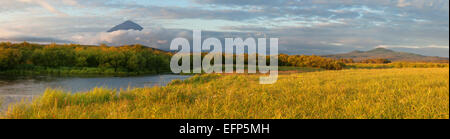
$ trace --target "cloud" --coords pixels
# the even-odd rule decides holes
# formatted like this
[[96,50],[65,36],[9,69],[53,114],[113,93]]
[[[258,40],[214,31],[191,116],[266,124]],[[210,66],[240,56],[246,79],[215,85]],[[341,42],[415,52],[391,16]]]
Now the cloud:
[[[51,4],[50,4],[51,2],[55,3],[56,2],[52,0],[16,0],[23,3],[34,4],[36,4],[50,12],[57,15],[63,16],[67,16],[67,14],[61,11],[56,8]],[[74,6],[78,5],[78,2],[74,0],[60,0],[59,2],[62,2],[64,4]],[[59,1],[56,1],[57,2]]]
[[405,0],[398,0],[397,6],[400,7],[404,7],[409,6],[412,4],[410,3]]
[[[147,46],[164,50],[169,50],[169,47],[172,40],[179,37],[188,39],[192,44],[192,39],[193,39],[191,30],[177,29],[169,29],[158,27],[153,28],[147,28],[141,31],[131,30],[120,30],[112,32],[106,32],[77,35],[72,36],[72,40],[78,43],[95,45],[102,44],[106,44],[112,46],[114,46],[140,44]],[[251,37],[256,38],[260,38],[265,36],[265,34],[253,33],[231,32],[202,31],[202,40],[212,37],[220,39],[224,44],[224,38],[246,38]]]
[[439,45],[380,45],[376,47],[385,48],[386,48],[402,52],[406,52],[413,53],[430,56],[434,56],[449,57],[449,46]]
[[449,49],[447,48],[388,48],[390,49],[401,52],[407,52],[412,53],[419,54],[427,56],[432,56],[447,57],[448,59],[449,55]]
[[277,15],[273,15],[279,13],[259,12],[249,12],[245,10],[221,9],[212,10],[208,9],[196,8],[172,7],[147,6],[141,7],[121,10],[120,14],[131,15],[137,18],[147,17],[151,17],[154,19],[215,19],[215,20],[219,19],[235,21],[242,21],[249,20],[257,18],[266,17],[273,17]]
[[0,37],[0,41],[6,41],[19,42],[28,41],[26,42],[41,43],[74,43],[73,41],[67,40],[62,40],[57,38],[45,37],[26,36],[14,36],[12,37],[6,37],[4,38]]
[[[418,48],[392,47],[392,49],[404,49],[413,50],[421,54],[434,55],[430,52],[436,52],[435,55],[448,56],[448,53],[441,53],[433,50],[441,50],[448,46],[449,29],[448,0],[344,0],[338,1],[320,0],[185,0],[174,2],[135,1],[101,0],[89,1],[83,0],[14,0],[12,1],[0,1],[0,14],[0,38],[9,38],[29,36],[42,36],[62,40],[69,40],[77,43],[88,44],[95,44],[106,43],[111,45],[132,44],[139,43],[158,48],[167,48],[173,38],[177,36],[186,36],[190,38],[192,29],[204,29],[204,35],[222,39],[228,36],[245,37],[262,35],[280,38],[280,52],[291,54],[329,54],[345,52],[356,50],[369,50],[381,45],[417,47]],[[122,31],[111,33],[105,33],[106,30],[128,19],[134,20],[145,28],[142,32],[132,31]],[[48,11],[60,15],[72,14],[69,16],[55,16],[44,13]]]
[[424,46],[410,45],[379,45],[376,47],[385,48],[404,48],[417,49],[432,48],[447,49],[449,49],[450,46],[436,45],[428,45]]
[[105,32],[90,34],[84,34],[72,36],[73,40],[79,43],[84,44],[94,44],[92,45],[104,44],[116,46],[121,45],[142,44],[150,47],[168,50],[169,43],[173,38],[180,37],[188,37],[187,31],[181,30],[172,30],[161,28],[151,28],[149,29],[144,29],[143,31],[129,30],[120,30],[112,32]]
[[29,34],[21,32],[14,30],[4,29],[0,28],[0,41],[22,42],[25,41],[37,43],[73,43],[73,41],[56,38],[50,37],[34,36],[30,36]]
[[193,1],[202,4],[209,4],[226,5],[245,5],[243,6],[252,5],[268,5],[275,6],[287,3],[289,2],[286,0],[244,0],[246,1],[240,0],[195,0]]
[[63,3],[68,5],[75,6],[80,6],[78,2],[79,1],[73,0],[62,0]]
[[14,36],[21,34],[15,31],[9,30],[8,30],[0,28],[0,38],[4,38]]

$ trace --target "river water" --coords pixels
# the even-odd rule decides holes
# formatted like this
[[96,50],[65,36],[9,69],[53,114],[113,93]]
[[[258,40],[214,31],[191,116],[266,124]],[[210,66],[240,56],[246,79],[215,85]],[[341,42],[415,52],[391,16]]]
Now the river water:
[[44,76],[10,76],[0,75],[0,102],[3,102],[2,107],[0,107],[0,111],[5,109],[7,105],[24,99],[32,99],[37,96],[42,94],[47,88],[54,88],[72,92],[73,93],[87,91],[93,88],[98,87],[105,87],[113,89],[118,89],[137,88],[159,86],[164,86],[168,83],[173,80],[178,79],[184,80],[190,77],[189,75],[156,75],[144,76],[122,77],[66,77]]

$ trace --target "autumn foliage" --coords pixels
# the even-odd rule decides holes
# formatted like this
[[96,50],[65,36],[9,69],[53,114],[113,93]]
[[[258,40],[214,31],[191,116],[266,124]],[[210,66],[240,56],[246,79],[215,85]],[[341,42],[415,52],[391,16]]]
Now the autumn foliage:
[[318,56],[312,55],[313,56],[297,55],[288,55],[283,54],[279,55],[279,62],[280,66],[289,66],[304,67],[308,67],[321,68],[329,70],[340,70],[344,68],[346,66],[343,62],[329,58],[326,58]]
[[47,67],[51,68],[66,67],[85,67],[108,68],[112,68],[115,72],[120,70],[129,72],[144,71],[152,71],[156,73],[168,70],[170,54],[139,45],[111,47],[105,45],[97,46],[85,46],[73,44],[68,44],[60,45],[54,44],[46,45],[32,44],[25,42],[17,44],[7,43],[0,43],[0,70],[25,69],[32,69],[35,67]]
[[[70,67],[90,67],[104,69],[109,69],[114,72],[146,72],[159,73],[165,71],[169,71],[169,61],[172,54],[170,53],[138,45],[129,45],[113,47],[104,45],[96,46],[87,46],[72,44],[66,44],[62,45],[56,44],[43,45],[27,43],[27,42],[15,44],[6,42],[0,43],[0,71],[21,69],[19,70],[33,70],[37,67],[51,68]],[[328,58],[312,55],[313,56],[297,55],[291,55],[279,54],[279,66],[285,66],[306,67],[321,68],[331,70],[339,70],[344,68],[345,66],[344,62]],[[245,64],[248,64],[248,55],[245,53]],[[267,55],[267,62],[268,64],[271,58]],[[201,55],[204,57],[205,53]],[[236,54],[234,57],[236,61]]]

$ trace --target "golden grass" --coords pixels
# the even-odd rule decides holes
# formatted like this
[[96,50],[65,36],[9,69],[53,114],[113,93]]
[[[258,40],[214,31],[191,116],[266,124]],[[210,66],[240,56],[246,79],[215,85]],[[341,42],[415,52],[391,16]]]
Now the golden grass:
[[32,104],[18,104],[11,106],[5,114],[4,118],[38,119],[69,118],[113,118],[125,119],[132,118],[183,119],[251,119],[255,118],[268,119],[397,119],[449,119],[449,68],[405,68],[403,69],[367,69],[313,72],[287,75],[280,75],[278,82],[272,85],[259,85],[259,75],[208,75],[196,76],[184,81],[175,81],[165,87],[143,88],[139,89],[118,91],[100,88],[85,93],[71,94],[61,91],[49,89],[40,99],[36,99]]
[[0,97],[0,108],[1,108],[4,102],[4,99],[1,95]]
[[446,63],[429,63],[411,62],[393,62],[395,63],[381,64],[374,64],[356,63],[351,63],[347,64],[347,68],[354,68],[359,69],[364,68],[371,69],[390,68],[448,68],[450,64]]

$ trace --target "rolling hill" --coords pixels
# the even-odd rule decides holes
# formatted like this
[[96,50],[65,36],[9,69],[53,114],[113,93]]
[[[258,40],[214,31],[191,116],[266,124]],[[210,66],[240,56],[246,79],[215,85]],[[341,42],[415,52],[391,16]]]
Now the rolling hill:
[[377,48],[372,50],[366,51],[353,51],[348,53],[331,55],[324,55],[324,57],[332,58],[337,59],[352,59],[356,61],[360,61],[368,59],[377,59],[381,58],[384,59],[388,59],[392,61],[397,61],[418,62],[448,62],[449,58],[438,57],[434,56],[425,56],[417,54],[402,52],[398,52],[384,48]]

